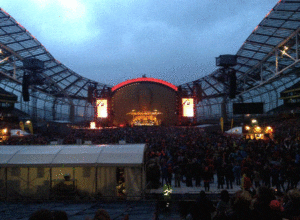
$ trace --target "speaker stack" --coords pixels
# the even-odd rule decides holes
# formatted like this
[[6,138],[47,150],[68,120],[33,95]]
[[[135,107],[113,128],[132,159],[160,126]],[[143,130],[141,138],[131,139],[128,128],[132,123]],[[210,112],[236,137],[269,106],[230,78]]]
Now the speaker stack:
[[24,73],[23,76],[22,87],[22,91],[23,101],[27,102],[30,101],[29,94],[29,75],[28,75]]
[[229,76],[229,98],[234,99],[236,95],[236,73],[235,69],[230,69]]

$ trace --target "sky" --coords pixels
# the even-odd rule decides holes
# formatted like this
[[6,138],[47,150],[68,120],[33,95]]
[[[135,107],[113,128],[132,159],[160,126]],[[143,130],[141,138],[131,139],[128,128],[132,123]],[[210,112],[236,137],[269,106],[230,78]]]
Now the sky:
[[1,2],[0,6],[31,33],[52,55],[56,59],[73,71],[87,78],[112,86],[129,79],[137,78],[143,75],[164,80],[177,85],[187,83],[198,79],[211,73],[217,69],[215,62],[216,57],[223,54],[236,54],[246,39],[276,4],[278,0],[126,0],[10,0]]

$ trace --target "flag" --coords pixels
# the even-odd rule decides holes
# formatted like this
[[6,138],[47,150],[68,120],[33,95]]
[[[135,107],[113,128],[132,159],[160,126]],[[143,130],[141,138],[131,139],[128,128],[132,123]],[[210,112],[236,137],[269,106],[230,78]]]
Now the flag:
[[24,132],[25,130],[23,121],[20,121],[19,123],[20,127]]
[[222,116],[220,119],[220,123],[222,132],[223,132],[224,123],[223,118]]
[[28,125],[29,131],[30,129],[31,134],[33,134],[33,127],[31,121]]

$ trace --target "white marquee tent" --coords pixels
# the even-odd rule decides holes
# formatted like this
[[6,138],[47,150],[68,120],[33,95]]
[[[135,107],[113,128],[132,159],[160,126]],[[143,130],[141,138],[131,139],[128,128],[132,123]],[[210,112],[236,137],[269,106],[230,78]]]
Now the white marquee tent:
[[242,127],[235,127],[227,131],[225,131],[225,133],[230,134],[238,135],[242,136],[243,135],[242,131]]
[[[89,195],[99,195],[105,197],[117,197],[117,171],[122,170],[125,183],[125,187],[127,198],[132,198],[141,197],[145,186],[144,153],[146,144],[128,144],[126,145],[55,145],[33,146],[0,146],[0,192],[3,198],[9,198],[20,196],[37,197],[46,199],[51,197],[52,189],[59,183],[66,183],[71,184],[80,192]],[[65,181],[64,175],[70,176],[70,181]]]

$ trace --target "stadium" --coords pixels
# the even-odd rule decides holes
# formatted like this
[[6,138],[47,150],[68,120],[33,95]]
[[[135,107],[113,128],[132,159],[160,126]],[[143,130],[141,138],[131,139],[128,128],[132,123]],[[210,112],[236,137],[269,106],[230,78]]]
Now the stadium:
[[[139,219],[139,214],[145,207],[152,213],[172,219],[201,215],[195,211],[199,201],[199,192],[204,191],[216,204],[212,213],[218,213],[217,202],[222,189],[226,189],[233,200],[242,187],[241,198],[245,199],[244,204],[249,204],[243,211],[249,212],[253,218],[274,215],[281,210],[278,204],[273,210],[272,201],[280,203],[285,199],[285,211],[281,211],[279,217],[290,219],[300,216],[300,194],[298,186],[300,167],[300,154],[299,85],[300,1],[281,1],[277,3],[243,43],[237,53],[232,55],[220,55],[216,60],[217,70],[193,81],[177,85],[160,79],[144,76],[127,80],[113,86],[89,79],[73,71],[54,58],[34,36],[0,7],[0,112],[1,116],[0,163],[0,200],[9,206],[8,201],[101,201],[101,205],[109,210],[114,219],[123,219],[124,213],[129,213],[130,219]],[[258,192],[262,193],[255,198],[262,200],[257,205],[263,207],[264,212],[255,206],[251,208],[249,197]],[[165,192],[164,184],[173,186],[172,199],[163,196]],[[84,204],[80,210],[91,211],[88,215],[96,211],[94,206]],[[240,126],[239,134],[223,133],[233,127]],[[248,177],[252,186],[237,181]],[[242,214],[232,206],[230,212],[237,216]],[[110,206],[102,201],[119,201]],[[13,214],[7,217],[4,210],[2,218],[16,218]],[[82,217],[79,212],[68,218],[76,220],[76,215]],[[130,208],[124,206],[124,201],[130,201]],[[64,205],[64,210],[72,211],[72,207]],[[142,207],[136,200],[147,201]],[[145,220],[151,217],[144,212]],[[22,212],[26,216],[32,213]],[[261,186],[266,187],[259,192]]]

